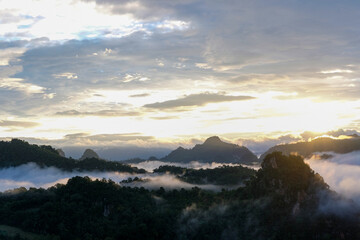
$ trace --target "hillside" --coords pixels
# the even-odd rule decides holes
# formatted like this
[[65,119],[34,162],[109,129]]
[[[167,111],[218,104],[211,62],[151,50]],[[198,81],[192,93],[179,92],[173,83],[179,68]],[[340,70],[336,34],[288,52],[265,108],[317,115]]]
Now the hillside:
[[184,168],[175,166],[163,165],[158,168],[153,170],[155,174],[156,173],[169,173],[177,176],[181,180],[189,183],[196,184],[203,184],[228,185],[237,185],[242,183],[246,180],[255,175],[256,171],[254,169],[248,168],[241,166],[227,166],[225,165],[217,168],[211,169],[198,169]]
[[87,158],[81,161],[75,160],[70,158],[62,157],[59,152],[50,146],[44,146],[33,145],[21,140],[14,139],[9,142],[7,141],[0,141],[0,168],[14,167],[33,162],[42,167],[55,167],[65,171],[117,171],[135,173],[144,173],[144,170],[135,168],[118,162],[107,161],[95,158]]
[[178,148],[165,157],[160,160],[167,162],[176,162],[187,163],[193,161],[197,161],[207,163],[215,162],[224,163],[234,163],[251,164],[259,161],[258,159],[250,150],[243,146],[239,146],[235,144],[226,143],[220,140],[220,138],[216,136],[208,138],[203,144],[197,144],[194,148],[190,149],[185,149],[181,147]]
[[311,157],[312,154],[316,152],[333,152],[342,154],[360,150],[360,138],[342,139],[323,138],[319,138],[308,142],[301,142],[288,144],[278,145],[271,148],[261,155],[260,160],[263,160],[267,154],[274,152],[281,152],[287,155],[294,153],[298,154],[306,158]]
[[[329,189],[320,176],[312,171],[299,156],[285,156],[278,152],[269,155],[265,158],[261,169],[247,182],[246,186],[235,190],[226,190],[216,193],[194,188],[190,190],[166,190],[161,187],[157,190],[147,190],[143,188],[122,187],[111,180],[92,180],[86,177],[74,177],[65,185],[57,185],[48,189],[16,189],[17,193],[9,192],[0,194],[0,224],[16,227],[28,232],[57,236],[61,239],[207,239],[243,239],[247,240],[274,239],[315,239],[319,240],[334,239],[358,239],[360,233],[359,224],[359,208],[350,201],[343,199]],[[324,210],[323,206],[330,206]]]

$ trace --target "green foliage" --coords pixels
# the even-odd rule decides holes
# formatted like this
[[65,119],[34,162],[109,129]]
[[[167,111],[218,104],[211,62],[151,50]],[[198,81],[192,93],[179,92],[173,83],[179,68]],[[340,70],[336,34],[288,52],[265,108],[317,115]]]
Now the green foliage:
[[178,176],[179,179],[186,182],[196,184],[204,184],[227,185],[234,185],[239,184],[246,180],[255,175],[256,171],[252,169],[240,166],[228,166],[224,165],[213,169],[191,169],[174,166],[165,165],[153,170],[157,173],[170,173]]
[[188,169],[186,168],[175,166],[167,165],[163,165],[158,168],[153,170],[153,172],[158,173],[168,173],[166,172],[176,175],[181,175],[185,173]]

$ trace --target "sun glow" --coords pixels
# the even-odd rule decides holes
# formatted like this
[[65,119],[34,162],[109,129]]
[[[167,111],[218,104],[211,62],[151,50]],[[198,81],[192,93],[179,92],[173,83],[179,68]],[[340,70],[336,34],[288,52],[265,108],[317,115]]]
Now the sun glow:
[[[120,95],[116,92],[102,92],[102,95],[97,95],[85,100],[91,103],[96,101],[104,103],[119,102],[126,102],[130,99],[134,105],[129,108],[139,114],[119,116],[114,115],[106,116],[60,116],[48,118],[34,119],[41,125],[28,129],[21,129],[0,127],[0,131],[3,136],[10,133],[14,136],[25,136],[55,138],[60,138],[69,133],[107,134],[137,132],[144,135],[170,139],[182,135],[221,134],[229,134],[235,132],[258,133],[284,132],[297,133],[306,131],[323,132],[340,128],[351,123],[354,116],[348,114],[357,103],[329,102],[314,102],[309,99],[280,100],[268,95],[260,96],[250,101],[240,101],[211,103],[184,111],[168,110],[149,110],[142,107],[142,105],[163,99],[165,95],[169,97],[173,95],[168,92],[160,93],[144,97],[130,97],[131,93],[127,92]],[[64,126],[64,131],[59,130],[58,126]],[[94,109],[81,109],[85,112]]]

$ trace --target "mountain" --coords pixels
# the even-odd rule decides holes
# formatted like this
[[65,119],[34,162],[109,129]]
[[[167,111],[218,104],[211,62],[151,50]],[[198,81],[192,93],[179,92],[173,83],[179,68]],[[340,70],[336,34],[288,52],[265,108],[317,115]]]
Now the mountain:
[[114,171],[136,173],[143,173],[146,171],[117,162],[108,161],[92,157],[90,158],[86,158],[81,161],[75,160],[71,158],[67,158],[60,155],[61,153],[50,146],[43,145],[41,146],[29,144],[28,142],[17,139],[13,139],[10,141],[0,141],[0,169],[2,168],[15,167],[32,162],[35,163],[41,167],[55,167],[65,171]]
[[360,138],[340,139],[335,139],[325,137],[321,138],[318,138],[309,142],[301,142],[288,144],[278,145],[271,148],[261,155],[260,160],[263,160],[267,154],[274,152],[281,152],[286,155],[293,153],[300,155],[306,158],[311,157],[312,154],[316,152],[333,152],[342,154],[360,150]]
[[226,143],[220,140],[220,137],[214,136],[209,138],[202,144],[197,144],[194,148],[190,149],[185,149],[181,147],[178,148],[165,157],[161,159],[162,161],[187,163],[192,161],[196,161],[209,163],[213,162],[226,163],[236,163],[251,164],[259,161],[258,159],[250,150],[243,146],[239,146],[235,144]]
[[100,159],[100,158],[96,152],[94,150],[90,149],[86,149],[83,154],[81,158],[78,160],[83,160],[87,158],[93,158]]

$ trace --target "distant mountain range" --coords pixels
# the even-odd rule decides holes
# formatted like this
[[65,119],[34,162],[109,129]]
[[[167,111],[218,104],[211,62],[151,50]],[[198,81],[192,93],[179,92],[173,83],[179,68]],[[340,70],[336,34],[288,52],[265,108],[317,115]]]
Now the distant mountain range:
[[50,146],[44,146],[33,145],[21,140],[15,139],[9,142],[4,141],[0,141],[0,168],[19,166],[30,162],[34,162],[42,167],[55,167],[67,171],[114,171],[135,172],[144,171],[129,166],[123,163],[136,163],[144,161],[151,161],[158,160],[166,162],[188,163],[194,161],[205,163],[225,163],[252,164],[262,162],[265,156],[273,152],[281,152],[286,155],[293,153],[300,155],[306,158],[310,157],[316,152],[324,152],[347,153],[354,151],[360,150],[360,138],[356,137],[349,139],[318,138],[310,142],[301,142],[274,146],[264,153],[259,159],[246,147],[224,142],[217,135],[209,138],[202,144],[196,144],[192,149],[187,149],[180,147],[161,159],[153,157],[147,160],[141,159],[135,159],[122,162],[109,161],[101,159],[96,152],[90,149],[86,150],[80,160],[64,157],[64,153],[60,149],[56,150]]
[[0,141],[0,168],[14,167],[33,162],[42,167],[55,167],[65,171],[114,171],[136,173],[145,173],[145,170],[130,166],[117,162],[108,161],[94,157],[96,153],[90,150],[84,152],[84,156],[89,157],[82,160],[77,160],[61,156],[62,152],[49,146],[41,145],[43,146],[34,145],[18,139],[14,139],[9,142],[7,141]]
[[281,152],[286,155],[293,153],[300,155],[306,158],[311,157],[314,153],[319,152],[332,152],[342,154],[360,150],[360,138],[356,137],[348,139],[335,139],[325,137],[321,138],[318,138],[309,142],[300,142],[288,144],[279,145],[272,147],[260,156],[261,161],[269,154],[273,152]]
[[181,147],[178,148],[165,157],[160,160],[167,162],[176,162],[187,163],[193,161],[197,161],[207,163],[215,162],[224,163],[235,163],[250,164],[259,162],[257,156],[253,153],[246,147],[228,143],[221,141],[219,137],[214,136],[207,139],[203,144],[199,144],[195,145],[192,149],[185,149]]

